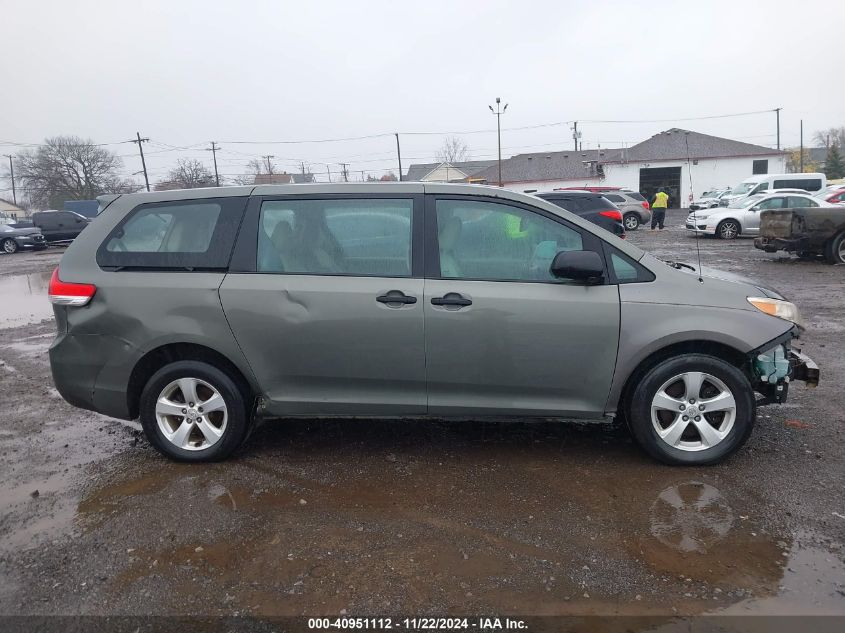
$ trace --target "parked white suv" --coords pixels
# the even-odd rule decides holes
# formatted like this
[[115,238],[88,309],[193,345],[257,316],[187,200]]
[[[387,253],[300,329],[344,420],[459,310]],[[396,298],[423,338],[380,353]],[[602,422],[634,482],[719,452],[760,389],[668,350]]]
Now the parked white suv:
[[686,229],[695,233],[707,235],[715,235],[722,239],[733,239],[741,235],[755,235],[759,234],[760,212],[767,209],[796,208],[803,208],[825,206],[836,206],[823,202],[804,191],[792,189],[779,189],[766,194],[756,194],[733,201],[729,206],[695,211],[688,215],[685,225]]

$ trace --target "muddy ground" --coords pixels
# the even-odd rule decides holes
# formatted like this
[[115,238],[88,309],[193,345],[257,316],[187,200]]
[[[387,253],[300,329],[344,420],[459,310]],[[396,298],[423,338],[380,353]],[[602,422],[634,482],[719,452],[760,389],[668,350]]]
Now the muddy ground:
[[[756,252],[750,240],[725,241],[701,240],[702,262],[760,279],[798,303],[808,324],[803,348],[822,368],[822,383],[816,391],[795,385],[786,406],[763,408],[749,444],[728,462],[709,468],[672,468],[655,463],[638,450],[625,431],[610,425],[354,421],[278,421],[260,428],[236,457],[222,464],[188,466],[169,462],[152,450],[135,425],[75,409],[62,401],[52,385],[46,353],[54,331],[44,297],[47,278],[61,251],[0,257],[0,614],[238,614],[262,616],[291,614],[570,614],[845,613],[845,292],[845,267]],[[683,214],[671,211],[666,232],[633,232],[631,241],[661,256],[694,262],[697,243],[680,228]]]

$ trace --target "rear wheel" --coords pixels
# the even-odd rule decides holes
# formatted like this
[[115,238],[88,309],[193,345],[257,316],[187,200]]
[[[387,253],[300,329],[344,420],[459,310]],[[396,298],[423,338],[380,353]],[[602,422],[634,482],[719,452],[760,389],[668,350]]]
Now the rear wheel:
[[731,239],[735,239],[740,233],[740,227],[737,221],[731,220],[723,220],[717,227],[716,233],[719,238],[728,240]]
[[140,419],[148,440],[162,454],[179,461],[195,462],[223,460],[239,447],[246,437],[250,422],[247,400],[233,380],[225,373],[213,365],[196,361],[178,361],[163,367],[150,378],[142,393],[140,401]]
[[742,372],[732,365],[711,356],[688,354],[663,361],[644,375],[636,386],[629,400],[628,411],[629,426],[639,445],[653,457],[667,464],[682,465],[699,465],[712,464],[722,460],[743,445],[752,431],[755,415],[754,395],[750,384]]
[[831,240],[826,249],[826,257],[828,261],[834,264],[845,264],[845,232],[842,232]]
[[2,249],[4,253],[11,254],[16,253],[18,249],[18,245],[16,241],[10,238],[6,238],[2,243]]
[[640,218],[636,213],[630,212],[624,215],[624,225],[626,230],[632,231],[637,230],[640,224]]

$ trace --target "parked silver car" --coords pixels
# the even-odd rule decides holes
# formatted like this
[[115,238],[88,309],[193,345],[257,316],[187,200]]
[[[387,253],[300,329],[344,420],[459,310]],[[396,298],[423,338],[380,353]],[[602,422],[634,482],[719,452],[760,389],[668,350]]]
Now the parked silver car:
[[49,285],[58,331],[49,351],[57,390],[72,404],[119,418],[139,418],[150,442],[165,455],[184,462],[223,459],[240,446],[258,419],[298,416],[485,417],[625,419],[638,443],[655,458],[674,465],[718,462],[741,446],[751,433],[757,403],[784,401],[794,381],[818,382],[818,369],[789,344],[800,332],[799,310],[774,290],[721,273],[664,262],[547,201],[490,187],[420,183],[232,187],[134,194],[102,198],[103,211],[67,250]]
[[628,190],[602,191],[602,195],[619,207],[623,214],[623,224],[626,230],[631,231],[635,230],[642,224],[648,225],[651,221],[652,214],[648,202],[640,193]]

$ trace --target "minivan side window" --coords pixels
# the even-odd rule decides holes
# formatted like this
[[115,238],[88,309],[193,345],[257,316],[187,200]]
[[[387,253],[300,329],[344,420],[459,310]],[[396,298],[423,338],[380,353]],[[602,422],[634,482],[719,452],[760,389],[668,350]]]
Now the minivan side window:
[[412,199],[378,199],[279,200],[262,202],[259,229],[257,271],[271,273],[406,277],[411,276]]
[[97,262],[101,267],[145,268],[223,269],[227,267],[245,205],[245,198],[227,198],[193,200],[173,202],[141,204],[123,219],[108,236],[97,252]]
[[559,251],[582,250],[583,242],[580,232],[536,213],[509,205],[479,201],[438,199],[436,203],[440,273],[441,278],[501,281],[555,281],[548,268]]
[[774,183],[773,188],[784,188],[803,189],[809,191],[817,191],[821,189],[821,179],[785,179],[781,180],[775,180]]

